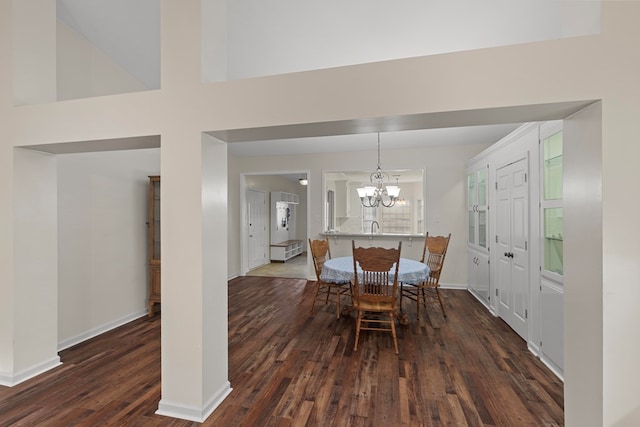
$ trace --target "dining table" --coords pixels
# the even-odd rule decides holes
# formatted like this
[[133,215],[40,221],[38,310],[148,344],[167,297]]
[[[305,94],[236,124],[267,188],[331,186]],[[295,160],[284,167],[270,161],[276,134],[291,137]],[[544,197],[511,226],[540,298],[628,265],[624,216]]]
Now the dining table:
[[[398,283],[400,288],[399,295],[399,311],[397,315],[400,324],[407,325],[408,321],[407,315],[403,313],[401,304],[402,296],[401,286],[405,283],[415,285],[426,280],[430,273],[430,269],[425,263],[407,258],[400,258],[398,272]],[[347,283],[352,281],[354,277],[354,262],[352,256],[330,258],[325,261],[322,269],[320,279],[326,282],[335,283]],[[390,274],[395,274],[395,265],[390,269]],[[349,312],[352,308],[346,305],[345,312]],[[361,271],[359,265],[357,270]]]

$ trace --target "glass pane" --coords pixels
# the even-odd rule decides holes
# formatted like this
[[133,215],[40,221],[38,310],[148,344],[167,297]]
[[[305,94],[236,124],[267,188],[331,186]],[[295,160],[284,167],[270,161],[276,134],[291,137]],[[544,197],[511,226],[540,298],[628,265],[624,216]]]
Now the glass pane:
[[544,211],[544,269],[561,275],[563,274],[563,208],[546,208]]
[[478,170],[478,205],[483,206],[487,204],[486,201],[486,169]]
[[472,174],[468,176],[468,206],[470,207],[474,205],[475,205],[476,197],[475,198],[476,193],[475,184],[475,176],[476,175]]
[[544,161],[543,166],[544,193],[543,196],[545,200],[562,199],[562,169],[563,145],[562,132],[559,132],[549,137],[544,139],[543,151],[543,157]]
[[480,247],[487,248],[487,211],[478,211],[478,244]]
[[395,203],[397,204],[390,208],[385,208],[380,211],[380,227],[383,233],[410,234],[412,229],[412,207],[408,200],[404,200],[403,202]]
[[475,222],[474,213],[470,211],[468,213],[468,235],[469,233],[468,239],[469,243],[474,244],[475,244]]

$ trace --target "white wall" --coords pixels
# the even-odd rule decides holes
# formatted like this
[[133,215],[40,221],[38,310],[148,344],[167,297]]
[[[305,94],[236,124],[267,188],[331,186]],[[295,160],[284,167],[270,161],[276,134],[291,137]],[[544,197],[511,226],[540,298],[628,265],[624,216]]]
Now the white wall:
[[[602,105],[598,103],[565,120],[563,135],[563,200],[564,218],[573,218],[563,221],[564,243],[564,299],[565,361],[564,366],[565,378],[582,378],[578,381],[565,381],[565,398],[568,405],[578,405],[574,397],[580,395],[592,401],[602,401],[607,390],[599,386],[604,382],[608,389],[611,379],[604,381],[604,372],[592,370],[592,366],[602,366],[606,359],[625,352],[611,352],[604,346],[605,316],[612,316],[604,311],[605,296],[602,291],[604,277],[602,268],[603,244],[602,224],[603,220],[602,203],[602,128],[599,120],[602,114]],[[632,300],[636,310],[639,293],[636,285],[624,292],[624,299]],[[588,420],[579,414],[573,414],[574,420],[585,424]],[[629,352],[638,356],[638,350],[624,344]],[[633,401],[629,396],[621,395],[617,400]],[[604,417],[603,409],[591,408],[600,416]],[[619,424],[609,422],[604,425],[638,425],[624,422]],[[626,378],[637,378],[634,372],[629,371]],[[616,313],[621,306],[612,306],[612,311]],[[590,269],[585,269],[586,264],[594,267]],[[630,257],[637,257],[637,251]],[[624,328],[630,324],[625,322]],[[614,389],[607,392],[614,393]]]
[[57,354],[57,236],[57,221],[56,162],[54,156],[30,150],[18,148],[14,150],[14,187],[16,195],[14,199],[14,232],[17,239],[14,249],[15,280],[14,297],[17,306],[29,307],[29,311],[21,310],[14,312],[14,375],[12,383],[16,383],[59,364],[60,360]]
[[67,25],[62,20],[57,20],[57,100],[64,100],[147,90],[143,83],[138,80],[110,58]]
[[12,12],[15,21],[22,24],[10,27],[12,31],[13,55],[13,103],[17,105],[36,104],[56,101],[56,33],[55,2],[48,0],[14,0]]
[[[237,79],[333,67],[378,61],[476,49],[599,33],[600,4],[595,1],[554,1],[522,0],[516,1],[492,0],[480,2],[472,0],[458,0],[454,2],[406,0],[400,4],[383,0],[332,0],[320,2],[303,2],[296,0],[269,2],[250,0],[235,0],[228,3],[228,79]],[[218,76],[204,74],[207,82]],[[208,61],[216,60],[209,56]]]
[[148,176],[160,174],[160,149],[146,149],[58,155],[58,264],[59,344],[62,349],[146,313],[148,291],[147,272],[148,251],[147,246]]
[[[386,169],[426,169],[426,188],[427,230],[433,234],[452,234],[445,267],[442,278],[443,284],[447,284],[466,287],[467,274],[466,253],[466,181],[465,162],[486,148],[486,144],[470,144],[395,150],[386,148],[383,159]],[[297,156],[249,157],[229,157],[229,201],[230,217],[240,217],[239,206],[239,198],[243,191],[239,186],[238,176],[242,173],[252,173],[290,170],[290,165],[311,170],[309,181],[309,197],[306,208],[310,210],[309,238],[317,238],[322,231],[323,170],[331,171],[344,170],[372,170],[376,167],[377,151],[367,151],[354,153],[295,155]],[[231,276],[240,274],[240,225],[242,221],[230,228],[229,272]],[[349,255],[351,248],[351,237],[337,241],[332,240],[332,256]],[[423,242],[404,243],[403,244],[403,256],[420,259]],[[381,244],[397,244],[397,241],[383,241]],[[310,269],[308,277],[313,277],[313,273]],[[367,239],[362,244],[370,244]]]

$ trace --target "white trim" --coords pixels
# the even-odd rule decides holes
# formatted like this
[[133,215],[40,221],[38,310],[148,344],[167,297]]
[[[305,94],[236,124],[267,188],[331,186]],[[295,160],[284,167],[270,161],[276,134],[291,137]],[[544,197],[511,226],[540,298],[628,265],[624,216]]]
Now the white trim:
[[495,143],[488,147],[480,153],[470,159],[465,163],[465,167],[469,167],[474,163],[489,156],[493,153],[498,152],[506,146],[517,140],[532,129],[539,126],[539,122],[528,122],[519,127]]
[[528,345],[528,350],[533,354],[548,368],[562,381],[564,382],[563,370],[558,367],[554,362],[544,356],[541,351],[539,347],[534,345],[533,343],[529,342]]
[[62,364],[58,355],[38,365],[35,365],[16,374],[15,376],[8,373],[0,373],[0,385],[10,387],[17,385],[36,376],[41,374]]
[[489,312],[489,313],[495,317],[498,317],[498,313],[491,307],[487,301],[485,301],[480,297],[472,290],[471,289],[467,289],[467,291],[485,307]]
[[467,290],[469,285],[465,284],[443,283],[440,283],[440,288],[443,289],[450,289],[463,290]]
[[144,309],[139,311],[92,329],[86,332],[58,343],[58,351],[66,349],[87,340],[102,334],[132,321],[147,315],[147,311]]
[[159,402],[158,409],[155,413],[160,415],[203,423],[233,390],[230,386],[230,384],[227,380],[225,383],[202,408],[190,407],[167,401],[163,399]]

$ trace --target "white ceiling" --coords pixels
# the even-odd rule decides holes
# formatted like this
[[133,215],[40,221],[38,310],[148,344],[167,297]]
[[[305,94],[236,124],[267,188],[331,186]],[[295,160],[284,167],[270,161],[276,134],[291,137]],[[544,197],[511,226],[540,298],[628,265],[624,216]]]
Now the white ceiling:
[[149,89],[160,89],[160,0],[56,0],[56,9],[58,18],[84,37],[93,45],[104,53],[141,82]]
[[[282,139],[265,140],[229,143],[228,148],[229,153],[236,156],[249,157],[336,152],[350,152],[377,149],[377,135],[373,133]],[[486,144],[496,142],[519,126],[519,124],[502,124],[498,125],[471,126],[439,129],[428,129],[387,132],[381,133],[381,150],[456,144]]]
[[[228,147],[230,154],[237,156],[259,156],[376,150],[376,131],[381,131],[381,149],[454,144],[484,144],[498,141],[524,121],[543,120],[562,118],[577,109],[577,105],[556,105],[494,111],[486,113],[477,111],[474,116],[457,117],[453,114],[397,117],[365,120],[252,129],[239,129],[209,133],[215,137],[230,143]],[[67,24],[150,88],[160,88],[160,0],[56,0],[58,18]],[[92,151],[118,149],[123,145],[132,148],[145,148],[159,145],[159,136],[145,138],[142,145],[128,141],[97,141],[93,144],[74,147],[58,144],[38,148],[51,152],[74,152],[79,149]],[[440,10],[438,2],[428,1],[430,13],[443,13],[459,25],[466,19],[473,19],[451,8]],[[522,29],[510,29],[493,34],[492,44],[510,44],[514,36],[521,37]],[[297,18],[315,19],[313,13],[303,7],[298,14],[282,17],[282,25],[294,25]],[[253,0],[235,0],[242,3],[229,3],[231,12],[241,10],[252,15]],[[564,28],[567,16],[546,30],[548,38],[558,37],[558,28]],[[253,30],[242,24],[242,17],[230,12],[228,17],[230,26],[239,26],[249,32]],[[502,9],[497,9],[489,14],[506,22],[514,18],[513,11],[508,13]],[[362,19],[349,19],[345,31],[353,31],[366,24]],[[578,15],[575,11],[567,15],[584,20],[596,15],[581,10]],[[385,3],[371,3],[370,14],[382,13]],[[558,7],[548,5],[540,8],[551,17],[558,14]],[[397,11],[405,14],[408,9],[425,7],[420,0]],[[322,3],[324,8],[343,8],[342,2]],[[529,2],[529,7],[538,8],[541,3]],[[379,55],[385,55],[384,46],[376,44],[382,50]],[[229,45],[228,50],[233,51],[236,47]],[[395,50],[391,44],[387,49]],[[472,123],[479,126],[465,126]]]

